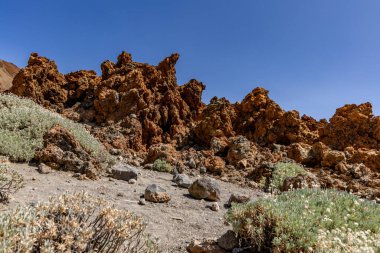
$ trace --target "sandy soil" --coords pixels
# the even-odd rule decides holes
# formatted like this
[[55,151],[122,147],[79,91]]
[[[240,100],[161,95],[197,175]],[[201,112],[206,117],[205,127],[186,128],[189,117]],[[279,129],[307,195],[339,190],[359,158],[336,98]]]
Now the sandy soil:
[[[221,198],[219,204],[221,208],[219,212],[215,212],[206,207],[211,203],[201,200],[196,200],[188,196],[188,190],[176,187],[171,181],[172,175],[166,173],[162,173],[140,169],[140,176],[136,184],[128,184],[127,182],[108,178],[103,178],[96,181],[87,180],[81,181],[73,178],[71,173],[55,171],[49,174],[39,174],[34,167],[29,166],[26,164],[10,164],[11,168],[21,173],[24,177],[25,183],[25,187],[15,194],[9,204],[0,206],[1,211],[5,211],[17,207],[40,201],[46,201],[51,196],[68,192],[80,191],[84,190],[92,194],[106,199],[120,208],[132,211],[139,215],[143,216],[148,223],[148,232],[159,239],[159,243],[164,252],[186,252],[186,245],[194,239],[211,238],[217,238],[230,228],[223,223],[223,216],[227,210],[224,206],[232,193],[236,193],[247,194],[253,198],[257,197],[263,193],[226,182],[218,181],[222,191]],[[146,186],[153,183],[157,184],[166,189],[172,198],[170,202],[164,204],[148,203],[145,205],[139,205],[138,202],[141,194],[143,194]],[[197,177],[191,177],[194,181]]]

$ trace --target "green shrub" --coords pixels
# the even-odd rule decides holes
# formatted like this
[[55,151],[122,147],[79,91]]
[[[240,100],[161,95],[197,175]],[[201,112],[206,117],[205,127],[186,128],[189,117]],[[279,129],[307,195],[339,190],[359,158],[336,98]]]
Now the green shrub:
[[[231,223],[241,240],[243,247],[250,247],[252,251],[267,252],[363,252],[363,248],[369,250],[365,252],[380,252],[380,206],[376,203],[361,199],[348,193],[331,190],[302,189],[284,193],[273,198],[261,199],[246,204],[234,205],[226,215],[227,221]],[[352,239],[359,235],[359,239]]]
[[171,165],[171,164],[164,160],[158,159],[154,161],[152,169],[156,171],[172,173],[173,169]]
[[53,126],[58,124],[69,130],[81,144],[88,151],[99,160],[109,162],[112,160],[110,156],[101,143],[94,138],[82,125],[65,118],[56,113],[47,110],[28,99],[20,98],[13,95],[0,94],[0,154],[9,156],[11,160],[18,161],[28,161],[33,158],[36,150],[43,147],[43,135]]
[[16,192],[21,188],[22,188],[24,184],[23,177],[18,173],[14,171],[10,171],[7,165],[3,163],[0,162],[0,203],[6,203],[9,201],[10,195]]
[[89,196],[85,193],[81,192],[70,195],[64,195],[57,197],[51,198],[49,202],[36,205],[24,208],[19,208],[13,211],[0,214],[0,241],[3,252],[136,252],[147,252],[151,253],[158,252],[156,244],[144,232],[146,225],[141,218],[126,210],[119,210],[109,205],[103,200]]
[[297,164],[293,163],[286,163],[280,162],[275,164],[270,178],[267,179],[265,183],[261,182],[262,186],[263,186],[264,190],[274,193],[278,193],[282,191],[283,184],[285,179],[287,178],[296,176],[300,174],[303,175],[307,173],[303,167]]

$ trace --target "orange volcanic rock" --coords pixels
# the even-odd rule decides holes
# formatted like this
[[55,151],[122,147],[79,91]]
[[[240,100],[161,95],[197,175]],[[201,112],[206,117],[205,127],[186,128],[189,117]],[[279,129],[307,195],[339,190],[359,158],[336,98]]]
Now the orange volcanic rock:
[[81,146],[77,139],[67,130],[58,125],[56,125],[48,131],[44,136],[44,147],[35,153],[35,160],[39,162],[44,163],[54,169],[60,170],[71,171],[84,174],[91,179],[96,179],[100,174],[100,168],[99,164],[90,154],[86,149]]
[[[306,118],[307,117],[300,118],[299,113],[295,110],[287,112],[283,111],[280,106],[268,97],[268,91],[262,88],[256,88],[244,98],[244,100],[237,106],[239,113],[238,119],[235,124],[235,127],[239,134],[246,136],[249,140],[253,141],[261,145],[265,145],[273,143],[288,145],[295,142],[313,143],[318,137],[317,127],[315,125],[315,120],[310,117]],[[309,125],[315,128],[310,130]]]
[[209,146],[211,141],[214,137],[219,138],[235,136],[233,125],[237,117],[236,107],[230,103],[227,99],[223,98],[219,99],[215,97],[211,99],[210,104],[206,106],[202,113],[201,118],[194,130],[195,137],[197,142],[204,145]]
[[[204,90],[203,84],[193,80],[189,83],[181,87],[177,85],[174,66],[180,55],[174,54],[166,58],[156,67],[145,64],[132,62],[130,55],[124,53],[120,55],[116,64],[108,62],[103,63],[102,67],[103,73],[103,79],[98,85],[94,95],[94,108],[96,112],[95,121],[98,123],[112,124],[119,121],[130,121],[131,117],[135,118],[140,122],[141,126],[142,145],[148,146],[159,143],[175,143],[179,145],[183,142],[188,135],[189,131],[189,126],[198,116],[203,105],[200,99],[202,91]],[[194,97],[188,95],[193,91]]]
[[28,66],[20,71],[15,77],[13,81],[13,86],[9,91],[19,96],[29,97],[43,106],[59,110],[64,108],[64,104],[67,99],[67,91],[64,87],[65,83],[65,77],[58,71],[57,66],[54,61],[52,61],[44,57],[40,57],[37,53],[32,53],[28,62]]
[[[27,66],[16,75],[10,91],[17,95],[27,97],[76,121],[86,123],[87,128],[110,150],[115,148],[128,153],[135,151],[148,164],[159,158],[165,159],[181,171],[186,167],[204,172],[205,168],[216,176],[229,178],[235,182],[241,179],[258,181],[265,174],[271,172],[269,163],[293,160],[310,168],[315,168],[311,171],[320,178],[322,187],[332,187],[340,189],[349,189],[363,196],[380,184],[380,117],[373,116],[371,104],[346,105],[338,109],[329,122],[325,120],[318,121],[306,115],[300,116],[296,110],[285,111],[268,96],[268,91],[263,88],[255,88],[239,103],[232,104],[227,99],[214,97],[207,106],[201,100],[205,85],[193,79],[181,86],[177,85],[175,65],[179,58],[179,54],[173,54],[165,59],[156,66],[134,62],[130,54],[123,52],[118,56],[116,64],[108,60],[101,64],[101,77],[93,71],[78,71],[64,75],[59,73],[55,62],[32,53]],[[380,196],[378,191],[367,196]]]
[[372,105],[368,103],[358,105],[352,104],[343,106],[343,107],[337,109],[335,115],[330,119],[330,123],[326,127],[321,129],[320,133],[320,137],[322,141],[334,149],[343,150],[347,147],[351,146],[355,148],[367,148],[380,149],[380,116],[374,117],[372,113]]
[[[180,55],[174,54],[166,58],[156,67],[145,64],[133,62],[131,55],[124,52],[119,56],[116,64],[106,60],[101,66],[102,78],[98,77],[94,71],[80,71],[63,75],[59,73],[56,64],[44,57],[40,57],[35,53],[31,54],[27,67],[21,70],[15,79],[11,92],[17,95],[31,98],[38,103],[62,113],[69,118],[89,123],[94,123],[106,129],[117,125],[121,128],[132,129],[133,133],[123,130],[117,131],[124,137],[113,139],[111,135],[98,133],[102,140],[110,144],[115,144],[124,148],[143,149],[157,143],[173,143],[179,145],[186,141],[189,134],[191,125],[199,116],[204,105],[201,101],[201,94],[205,87],[202,83],[193,80],[182,86],[177,85],[174,66]],[[120,140],[125,143],[120,146]]]
[[1,60],[0,61],[0,92],[7,90],[12,87],[12,81],[15,75],[18,73],[19,69],[17,66],[11,63]]

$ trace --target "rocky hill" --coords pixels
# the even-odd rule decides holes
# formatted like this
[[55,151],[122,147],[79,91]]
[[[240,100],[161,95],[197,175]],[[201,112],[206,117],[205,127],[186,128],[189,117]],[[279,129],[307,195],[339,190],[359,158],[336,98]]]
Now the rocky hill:
[[8,89],[12,86],[12,82],[15,75],[19,72],[19,68],[15,65],[11,63],[1,60],[0,61],[0,91],[3,91]]
[[192,80],[181,86],[177,85],[175,65],[180,56],[176,53],[166,58],[156,66],[134,62],[130,54],[123,52],[118,57],[117,62],[106,61],[101,64],[102,73],[100,77],[93,71],[78,71],[64,75],[59,73],[55,62],[35,53],[31,54],[28,65],[17,74],[10,91],[17,95],[31,98],[38,103],[76,121],[86,123],[91,132],[111,150],[126,154],[136,154],[147,164],[158,158],[165,158],[180,170],[204,168],[211,174],[237,182],[245,183],[249,179],[259,182],[270,169],[270,163],[292,160],[309,168],[319,179],[322,186],[353,191],[359,195],[380,199],[380,116],[373,116],[371,103],[346,105],[338,109],[329,121],[324,120],[318,121],[309,116],[300,116],[296,110],[285,111],[268,96],[268,91],[263,88],[255,88],[240,102],[233,104],[226,99],[214,97],[207,105],[202,102],[201,97],[205,86],[197,80]]

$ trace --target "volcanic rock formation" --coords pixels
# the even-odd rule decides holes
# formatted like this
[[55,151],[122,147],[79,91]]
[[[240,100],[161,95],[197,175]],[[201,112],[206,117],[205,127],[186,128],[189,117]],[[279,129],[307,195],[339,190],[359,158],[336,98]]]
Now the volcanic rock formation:
[[11,63],[1,60],[0,61],[0,92],[7,90],[12,86],[12,82],[15,75],[19,72],[19,68],[15,65]]
[[[110,149],[114,148],[126,151],[132,150],[145,154],[145,163],[151,163],[155,158],[164,156],[182,172],[183,167],[201,168],[215,175],[260,179],[260,173],[266,173],[263,163],[292,159],[311,168],[318,168],[314,172],[327,171],[337,179],[345,181],[355,178],[356,182],[338,186],[326,179],[320,185],[350,189],[354,191],[369,190],[368,185],[376,185],[380,175],[380,117],[373,116],[370,102],[359,105],[346,105],[338,109],[330,121],[322,120],[318,121],[306,115],[300,116],[297,111],[285,111],[268,96],[268,91],[262,88],[255,88],[239,103],[232,104],[227,99],[214,97],[207,106],[201,100],[204,85],[196,80],[192,80],[181,86],[177,85],[175,65],[179,58],[179,54],[173,54],[165,59],[156,66],[134,62],[130,54],[123,52],[118,57],[117,62],[106,61],[101,64],[102,75],[98,77],[94,71],[80,71],[64,75],[59,72],[54,62],[35,53],[31,54],[27,67],[21,70],[16,76],[10,91],[17,95],[28,97],[40,104],[79,122],[86,123],[90,131]],[[333,177],[324,173],[320,178]],[[356,180],[357,175],[363,176]]]

